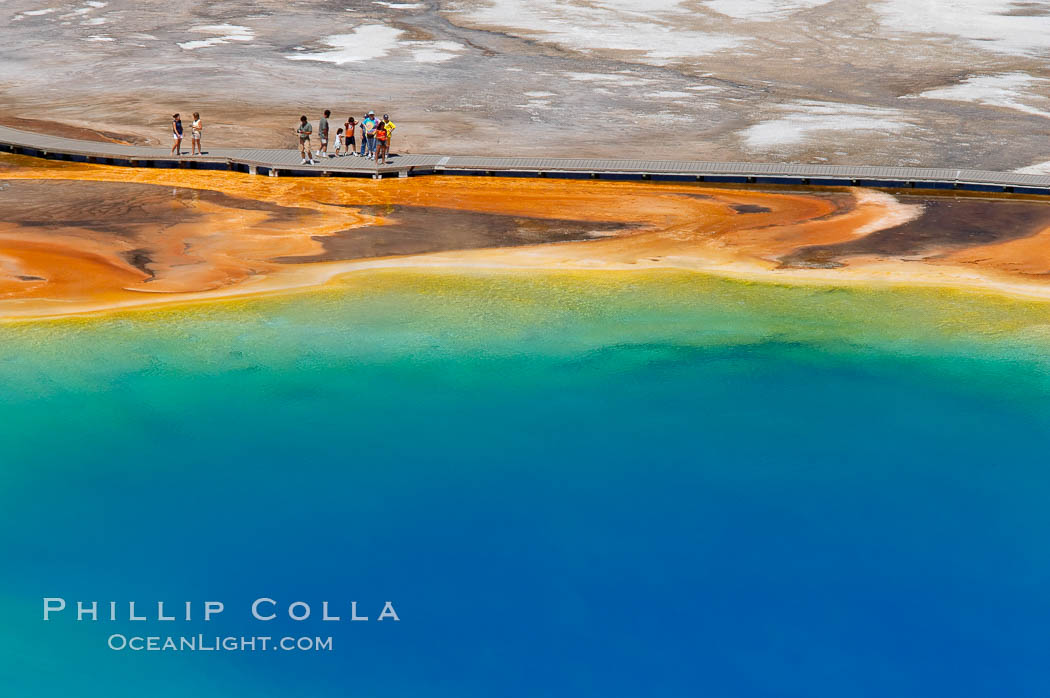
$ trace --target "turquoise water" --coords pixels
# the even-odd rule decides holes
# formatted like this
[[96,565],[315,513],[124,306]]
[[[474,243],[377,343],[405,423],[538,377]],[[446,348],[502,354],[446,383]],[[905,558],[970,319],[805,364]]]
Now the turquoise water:
[[[1050,307],[954,292],[764,286],[678,273],[543,275],[383,272],[349,277],[336,288],[289,297],[0,327],[0,614],[0,685],[19,696],[640,696],[1043,696],[1050,691],[1045,634],[1050,624],[1050,481],[1045,454],[1050,425]],[[105,646],[110,633],[331,636],[332,652],[114,652]],[[106,601],[224,601],[228,609],[212,623],[40,620],[44,596]],[[339,622],[252,621],[246,607],[260,595],[287,602],[355,601],[370,618],[392,600],[401,621]]]

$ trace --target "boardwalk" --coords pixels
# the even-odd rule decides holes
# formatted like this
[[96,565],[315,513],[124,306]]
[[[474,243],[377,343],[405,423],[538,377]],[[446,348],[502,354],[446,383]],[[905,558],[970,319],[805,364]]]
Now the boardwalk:
[[434,174],[566,178],[743,183],[945,189],[1050,195],[1050,176],[962,169],[794,164],[730,163],[684,161],[502,157],[406,154],[393,157],[390,164],[377,167],[370,161],[351,157],[333,158],[316,165],[302,165],[297,150],[208,148],[204,156],[185,156],[179,160],[169,155],[170,148],[155,148],[68,139],[0,126],[0,151],[65,160],[138,167],[218,169],[274,176],[315,176],[402,177]]

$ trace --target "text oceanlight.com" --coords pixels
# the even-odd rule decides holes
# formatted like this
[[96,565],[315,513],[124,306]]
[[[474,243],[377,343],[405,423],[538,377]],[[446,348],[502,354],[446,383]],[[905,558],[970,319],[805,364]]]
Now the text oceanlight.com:
[[276,638],[269,636],[238,637],[234,636],[215,636],[207,637],[202,634],[194,636],[127,636],[118,633],[109,636],[107,643],[110,650],[151,651],[225,651],[229,652],[278,650],[283,651],[333,651],[333,637],[284,637]]

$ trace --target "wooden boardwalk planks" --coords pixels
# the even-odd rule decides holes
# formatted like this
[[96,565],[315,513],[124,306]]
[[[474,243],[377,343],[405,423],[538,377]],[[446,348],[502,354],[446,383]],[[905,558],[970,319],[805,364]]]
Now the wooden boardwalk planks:
[[167,149],[70,139],[0,126],[0,149],[32,155],[135,166],[223,168],[262,174],[302,175],[320,174],[381,177],[432,174],[453,174],[605,178],[614,179],[667,179],[689,181],[831,185],[837,184],[882,187],[944,188],[1050,194],[1050,176],[966,169],[824,165],[777,163],[721,163],[717,162],[567,158],[502,157],[407,154],[393,157],[388,165],[378,166],[366,159],[349,156],[330,158],[315,165],[303,165],[296,150],[208,148],[203,156],[172,157]]

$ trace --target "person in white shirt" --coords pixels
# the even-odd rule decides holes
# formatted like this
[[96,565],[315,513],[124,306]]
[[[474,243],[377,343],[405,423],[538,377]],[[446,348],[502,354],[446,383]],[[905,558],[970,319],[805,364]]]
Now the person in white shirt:
[[202,121],[198,112],[194,112],[193,115],[194,120],[191,125],[191,146],[192,150],[191,154],[202,155],[201,144],[201,138],[203,126]]

